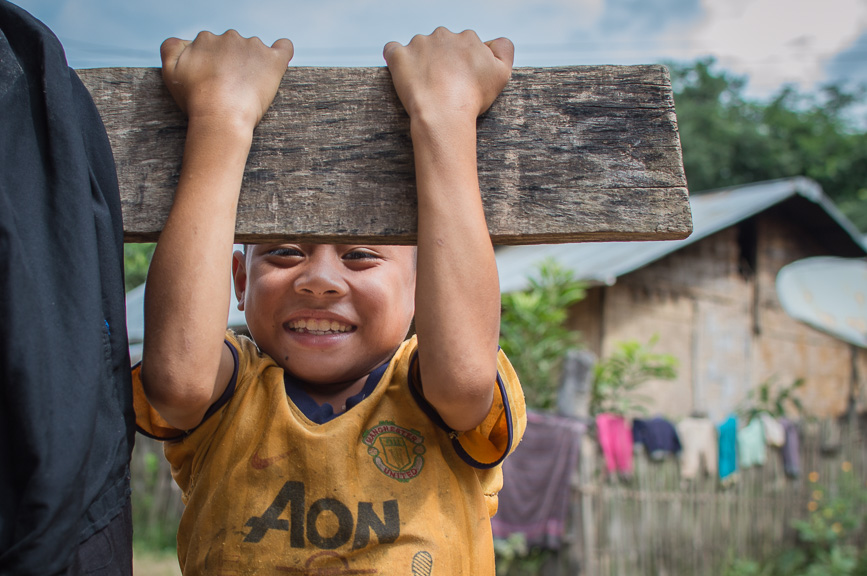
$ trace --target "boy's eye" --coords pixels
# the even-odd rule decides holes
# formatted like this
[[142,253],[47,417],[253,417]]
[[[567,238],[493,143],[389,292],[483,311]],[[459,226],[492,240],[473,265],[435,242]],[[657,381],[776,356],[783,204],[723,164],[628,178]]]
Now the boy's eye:
[[272,249],[267,252],[267,255],[271,256],[286,257],[302,257],[303,253],[296,248],[290,247],[278,247]]
[[365,250],[353,250],[347,253],[342,257],[346,260],[364,260],[368,259],[373,260],[380,258],[375,254]]

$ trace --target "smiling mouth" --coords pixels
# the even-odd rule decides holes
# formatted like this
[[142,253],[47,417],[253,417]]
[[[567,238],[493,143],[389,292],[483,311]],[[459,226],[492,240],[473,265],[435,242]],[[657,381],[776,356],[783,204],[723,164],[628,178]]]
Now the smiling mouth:
[[292,331],[298,333],[307,333],[317,335],[325,335],[352,332],[356,330],[356,326],[341,323],[335,320],[319,319],[300,319],[288,322],[287,327]]

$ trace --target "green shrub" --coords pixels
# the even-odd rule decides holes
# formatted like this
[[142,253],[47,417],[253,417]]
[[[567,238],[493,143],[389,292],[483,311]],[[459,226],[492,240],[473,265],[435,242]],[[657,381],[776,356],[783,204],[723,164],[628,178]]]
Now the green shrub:
[[145,282],[148,270],[156,245],[155,243],[135,244],[124,244],[124,272],[125,288],[127,292]]
[[867,502],[867,488],[853,471],[851,463],[842,462],[841,472],[833,486],[823,484],[817,472],[811,472],[808,476],[809,498],[805,506],[807,515],[792,522],[797,534],[797,544],[783,550],[770,561],[764,564],[741,559],[730,563],[726,576],[766,575],[771,576],[867,576],[867,550],[861,550],[849,544],[863,527]]
[[566,327],[569,307],[584,298],[586,292],[585,285],[575,279],[572,272],[565,269],[551,259],[539,265],[536,274],[528,277],[530,288],[524,291],[504,294],[502,298],[502,311],[500,335],[500,345],[509,358],[521,381],[528,407],[542,410],[553,410],[556,406],[562,361],[567,351],[579,345],[581,334]]
[[641,415],[647,413],[644,404],[649,400],[646,396],[638,394],[636,390],[641,384],[654,379],[670,380],[676,378],[678,361],[674,356],[651,352],[659,337],[654,336],[646,345],[634,340],[618,343],[614,353],[597,363],[594,369],[594,379],[591,402],[591,413],[595,415],[603,412],[619,414]]
[[763,382],[757,387],[749,391],[743,405],[738,409],[738,413],[748,422],[763,412],[777,418],[787,417],[787,412],[791,411],[797,415],[804,415],[803,406],[796,394],[799,389],[803,387],[805,380],[801,378],[795,380],[791,385],[783,387],[776,387],[774,377]]
[[535,576],[539,574],[544,564],[550,559],[554,552],[549,550],[545,550],[528,547],[524,534],[516,533],[511,535],[506,539],[494,539],[494,546],[496,561],[496,576]]
[[807,504],[807,517],[793,522],[803,556],[800,573],[811,576],[815,574],[852,575],[859,562],[858,553],[855,548],[846,544],[851,535],[858,532],[864,522],[864,506],[867,502],[867,490],[853,472],[851,462],[842,462],[841,471],[833,487],[824,485],[816,472],[812,472],[808,475],[810,498]]

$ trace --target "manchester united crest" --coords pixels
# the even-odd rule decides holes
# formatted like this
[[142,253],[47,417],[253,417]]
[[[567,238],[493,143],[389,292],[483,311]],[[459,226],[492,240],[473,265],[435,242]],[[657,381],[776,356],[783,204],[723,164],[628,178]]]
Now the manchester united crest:
[[398,426],[393,421],[380,421],[379,424],[364,432],[363,441],[368,448],[368,452],[378,469],[387,476],[401,482],[407,482],[420,474],[424,464],[423,454],[425,453],[424,438],[415,430],[411,430]]

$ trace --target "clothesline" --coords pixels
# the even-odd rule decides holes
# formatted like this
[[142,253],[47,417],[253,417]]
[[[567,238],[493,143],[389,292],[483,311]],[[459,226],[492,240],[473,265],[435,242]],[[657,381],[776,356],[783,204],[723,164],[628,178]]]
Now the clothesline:
[[796,478],[800,473],[800,436],[797,423],[785,418],[777,419],[766,413],[762,413],[746,422],[743,426],[735,414],[717,426],[708,418],[688,417],[675,424],[662,417],[647,419],[634,419],[630,428],[627,419],[620,415],[605,413],[595,416],[596,436],[604,456],[608,473],[628,476],[632,474],[634,445],[643,445],[651,460],[661,460],[670,454],[680,456],[681,478],[693,479],[702,471],[708,475],[718,474],[721,480],[727,480],[740,469],[763,465],[766,461],[768,447],[781,449],[786,475]]

